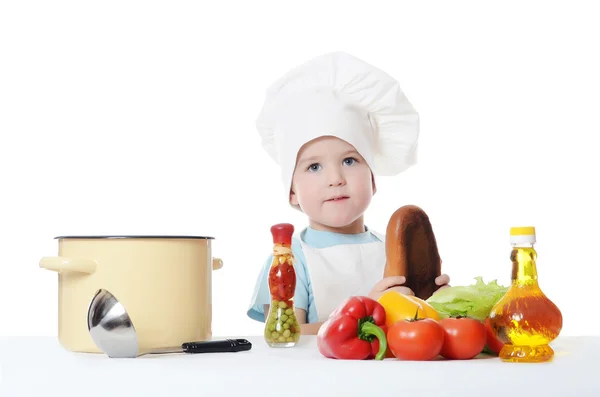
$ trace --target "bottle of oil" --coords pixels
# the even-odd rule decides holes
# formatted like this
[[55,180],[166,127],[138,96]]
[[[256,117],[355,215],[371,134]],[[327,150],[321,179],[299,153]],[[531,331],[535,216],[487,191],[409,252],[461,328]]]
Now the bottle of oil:
[[562,326],[562,314],[558,308],[541,290],[538,283],[538,277],[536,265],[537,253],[533,247],[536,242],[535,227],[512,227],[510,232],[512,271],[512,283],[506,294],[492,309],[490,315],[491,325],[498,339],[506,344],[499,353],[499,358],[509,362],[541,362],[553,360],[554,352],[549,345],[560,333]]
[[291,247],[291,242],[294,229],[292,224],[283,223],[272,226],[271,231],[273,238],[273,257],[268,278],[271,300],[269,314],[265,325],[264,336],[267,343],[270,347],[294,347],[300,339],[300,327],[295,314],[294,297],[296,284],[295,259]]

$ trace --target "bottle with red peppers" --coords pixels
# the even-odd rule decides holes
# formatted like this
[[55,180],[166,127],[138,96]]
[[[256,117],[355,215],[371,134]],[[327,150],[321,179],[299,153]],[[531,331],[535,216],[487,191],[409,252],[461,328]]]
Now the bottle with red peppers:
[[300,327],[295,314],[294,297],[296,284],[295,259],[291,248],[291,244],[294,228],[292,224],[283,223],[270,227],[273,238],[273,258],[269,273],[268,280],[271,298],[270,308],[265,327],[264,337],[268,345],[272,347],[294,347],[300,338]]

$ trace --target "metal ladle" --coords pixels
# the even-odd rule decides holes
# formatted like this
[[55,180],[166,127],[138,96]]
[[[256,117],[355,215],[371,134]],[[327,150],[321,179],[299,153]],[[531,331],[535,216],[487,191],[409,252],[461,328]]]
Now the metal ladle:
[[130,317],[124,307],[113,294],[104,289],[99,289],[89,304],[87,322],[90,335],[99,349],[112,358],[133,358],[148,354],[187,353],[206,353],[246,351],[251,349],[251,343],[245,339],[230,339],[215,341],[188,342],[176,347],[169,347],[142,352],[139,351],[138,340],[135,329]]

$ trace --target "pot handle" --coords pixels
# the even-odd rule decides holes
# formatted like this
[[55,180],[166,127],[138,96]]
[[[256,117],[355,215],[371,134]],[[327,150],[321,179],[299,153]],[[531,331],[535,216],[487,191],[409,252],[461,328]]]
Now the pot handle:
[[97,264],[94,260],[78,258],[58,257],[43,257],[39,264],[41,268],[58,272],[77,272],[89,274],[93,273],[95,271]]
[[223,261],[219,258],[213,258],[212,265],[213,270],[217,270],[223,267]]

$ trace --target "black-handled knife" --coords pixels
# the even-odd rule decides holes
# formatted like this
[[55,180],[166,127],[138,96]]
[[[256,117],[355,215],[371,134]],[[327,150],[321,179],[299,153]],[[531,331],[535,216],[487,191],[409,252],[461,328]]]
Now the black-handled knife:
[[245,339],[226,339],[224,340],[200,341],[182,343],[181,347],[169,347],[154,349],[153,350],[143,354],[161,354],[184,353],[215,353],[249,351],[252,347],[252,343]]
[[224,339],[226,340],[205,341],[191,342],[183,343],[181,347],[187,353],[208,353],[231,352],[249,351],[252,347],[252,343],[245,339]]

